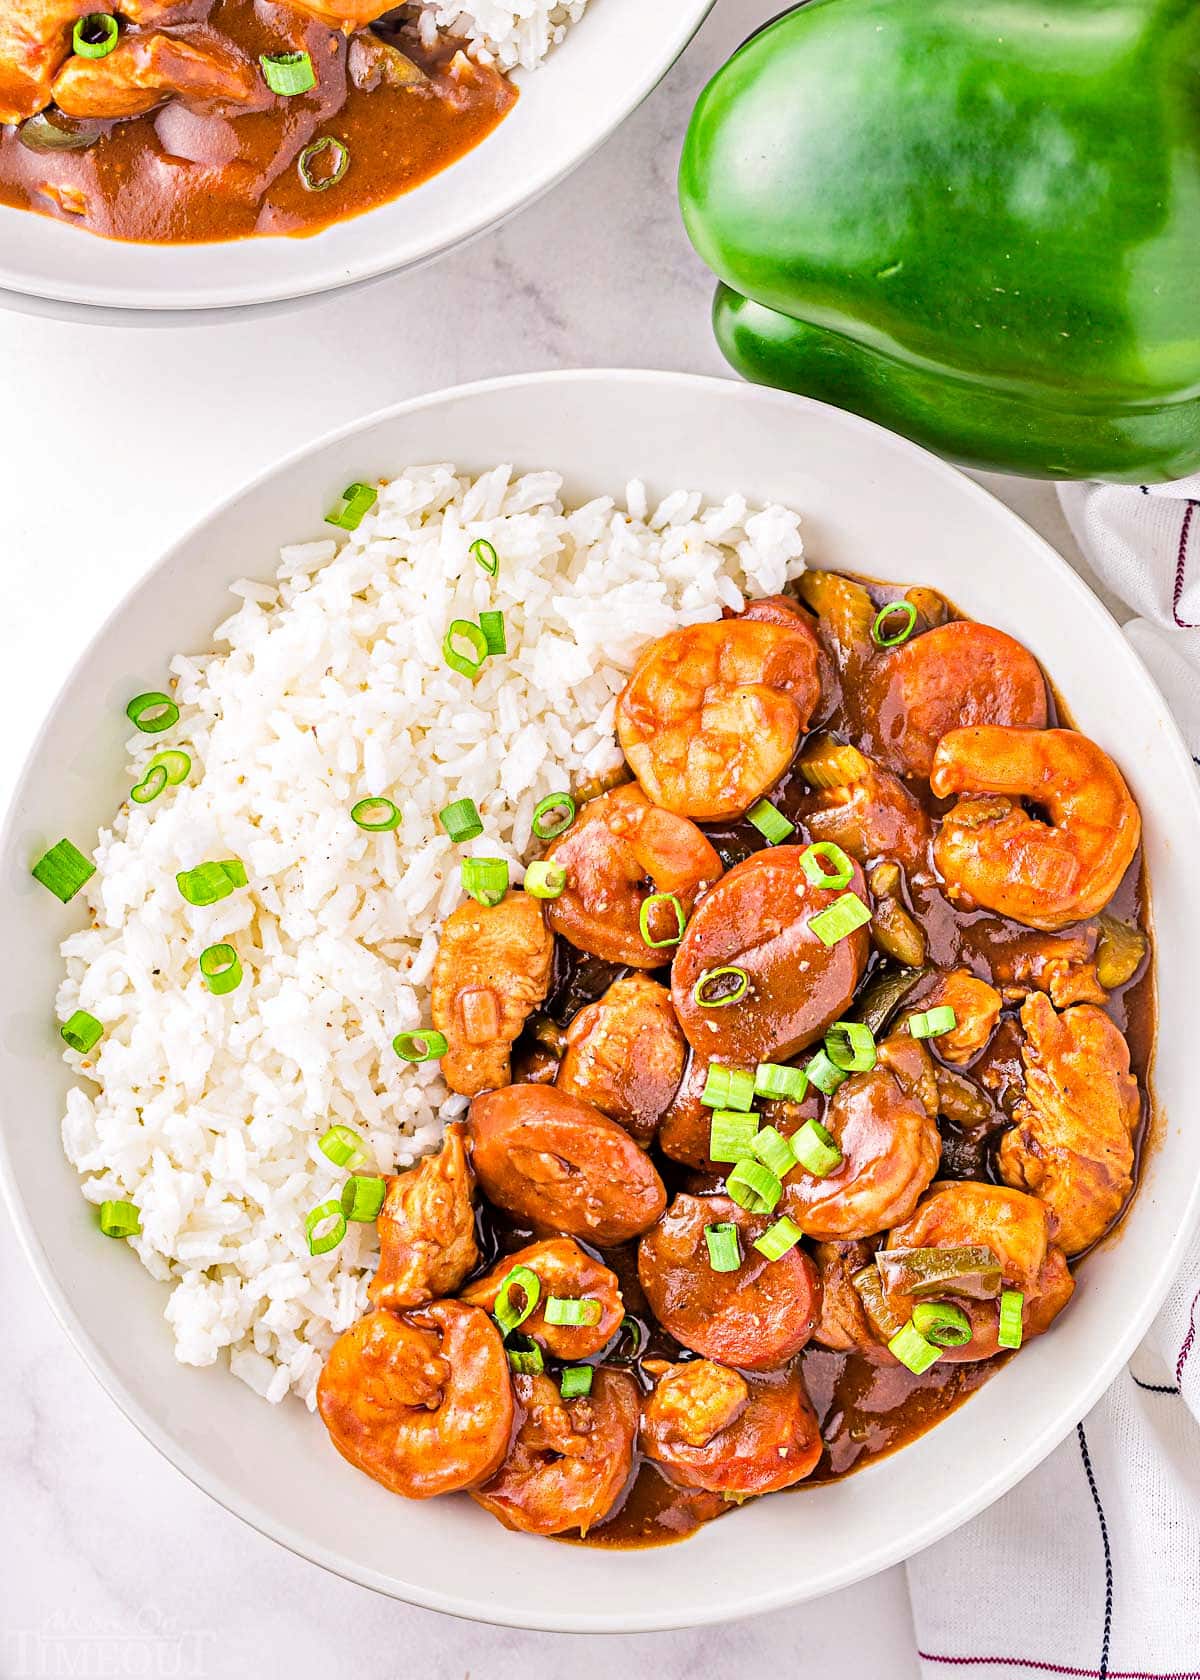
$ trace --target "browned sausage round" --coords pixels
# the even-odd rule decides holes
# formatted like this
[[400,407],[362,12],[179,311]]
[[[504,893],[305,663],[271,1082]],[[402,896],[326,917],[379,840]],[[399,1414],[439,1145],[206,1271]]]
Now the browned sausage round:
[[711,1360],[696,1360],[668,1367],[645,1404],[640,1439],[646,1455],[663,1466],[672,1481],[738,1497],[769,1493],[795,1484],[810,1474],[821,1457],[822,1443],[817,1420],[798,1371],[793,1369],[774,1377],[747,1377]]
[[484,1311],[455,1301],[440,1301],[402,1314],[380,1308],[367,1314],[336,1340],[318,1381],[318,1407],[335,1446],[349,1462],[394,1492],[413,1498],[425,1498],[470,1487],[492,1476],[507,1452],[515,1412],[507,1358],[498,1329]]
[[[809,1340],[820,1313],[820,1279],[811,1258],[797,1246],[772,1263],[751,1246],[773,1219],[749,1214],[724,1196],[678,1195],[661,1221],[640,1243],[638,1277],[657,1321],[681,1344],[713,1360],[751,1370],[771,1370],[786,1364]],[[736,1272],[715,1272],[711,1267],[704,1227],[726,1221],[737,1224],[743,1261]]]
[[[829,948],[810,930],[809,919],[842,896],[842,892],[812,887],[802,869],[803,846],[783,845],[755,853],[734,867],[707,893],[689,922],[672,966],[672,1000],[683,1032],[699,1056],[731,1065],[752,1065],[761,1060],[784,1060],[814,1041],[845,1012],[863,972],[869,951],[868,934],[862,926]],[[703,1007],[695,1000],[694,989],[708,970],[729,966],[741,969],[748,978],[748,988],[738,1001],[721,1007]],[[847,891],[869,902],[862,871],[856,863]]]
[[[499,1290],[511,1271],[518,1266],[528,1267],[538,1278],[541,1292],[536,1308],[520,1326],[521,1333],[537,1342],[555,1356],[566,1361],[586,1359],[600,1351],[619,1329],[624,1312],[617,1276],[569,1238],[561,1237],[533,1243],[505,1256],[462,1291],[462,1299],[492,1313]],[[546,1323],[545,1306],[552,1297],[574,1299],[586,1298],[599,1304],[601,1314],[594,1325],[569,1326]]]
[[588,1104],[546,1085],[507,1086],[473,1100],[468,1124],[473,1146],[472,1164],[487,1198],[513,1216],[528,1221],[535,1230],[579,1237],[604,1247],[619,1244],[649,1229],[667,1204],[663,1183],[649,1159],[623,1128]]

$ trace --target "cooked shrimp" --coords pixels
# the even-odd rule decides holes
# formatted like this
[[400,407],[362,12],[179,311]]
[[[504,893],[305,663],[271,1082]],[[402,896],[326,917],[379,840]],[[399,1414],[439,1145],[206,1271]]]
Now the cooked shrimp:
[[[600,1351],[619,1330],[624,1310],[617,1276],[570,1238],[558,1237],[531,1244],[504,1256],[460,1293],[463,1300],[492,1312],[502,1285],[515,1267],[524,1266],[536,1275],[540,1288],[537,1307],[519,1326],[522,1334],[534,1340],[555,1357],[568,1361],[586,1359]],[[594,1324],[574,1326],[547,1323],[545,1307],[551,1298],[589,1301],[597,1304],[600,1312]]]
[[701,1359],[667,1367],[644,1406],[640,1439],[646,1455],[663,1466],[672,1481],[740,1498],[772,1492],[793,1485],[810,1474],[822,1455],[822,1442],[816,1418],[798,1370],[776,1379],[749,1378],[713,1361]]
[[[722,874],[722,863],[715,850],[695,823],[652,805],[638,784],[626,784],[584,804],[569,830],[545,854],[567,871],[565,890],[547,906],[552,929],[577,948],[609,961],[640,968],[658,968],[671,958],[672,946],[647,944],[639,923],[644,903],[653,893],[674,895],[686,918],[699,894]],[[670,904],[658,903],[647,913],[650,936],[658,941],[675,937],[679,921]]]
[[553,937],[545,923],[539,901],[515,890],[492,908],[471,900],[458,907],[443,923],[432,979],[432,1018],[434,1026],[447,1037],[448,1049],[441,1062],[441,1072],[452,1091],[471,1096],[509,1083],[511,1046],[532,1010],[545,999],[549,986],[553,959]]
[[901,1023],[905,1026],[914,1012],[923,1013],[938,1007],[951,1007],[957,1023],[950,1031],[940,1034],[932,1044],[941,1060],[964,1067],[984,1048],[998,1024],[1003,1001],[996,988],[963,969],[956,969],[938,974],[930,987],[922,992],[912,1011],[907,1009]]
[[394,1492],[413,1498],[425,1498],[474,1486],[490,1477],[504,1460],[512,1430],[514,1407],[507,1358],[500,1333],[482,1310],[454,1301],[439,1301],[403,1314],[381,1309],[368,1313],[335,1341],[318,1382],[317,1405],[336,1448],[352,1464]]
[[682,1076],[687,1047],[673,1012],[667,988],[637,973],[614,982],[596,1003],[585,1006],[572,1020],[566,1032],[566,1047],[555,1082],[560,1090],[591,1103],[627,1129],[637,1142],[647,1148],[653,1140],[658,1122],[674,1098]]
[[662,808],[704,821],[741,816],[784,772],[819,699],[818,642],[805,621],[797,614],[792,624],[738,618],[680,628],[656,640],[644,652],[617,704],[616,721],[621,748],[647,794]]
[[[1100,747],[1075,731],[984,727],[953,730],[938,743],[930,783],[936,796],[963,795],[943,820],[935,844],[935,860],[953,901],[983,906],[1032,927],[1053,931],[1094,914],[1110,901],[1136,852],[1140,837],[1140,814],[1117,767]],[[1037,804],[1047,812],[1048,822],[1037,821],[1019,804],[1023,798]]]
[[473,1204],[474,1176],[466,1156],[464,1128],[455,1122],[447,1127],[441,1152],[422,1161],[412,1169],[391,1179],[377,1223],[381,1251],[378,1269],[367,1291],[374,1306],[401,1310],[454,1292],[478,1261]]
[[545,1374],[519,1375],[513,1380],[522,1417],[510,1451],[501,1468],[484,1487],[472,1491],[472,1498],[511,1530],[546,1535],[577,1529],[584,1536],[611,1513],[630,1476],[639,1416],[639,1393],[632,1376],[602,1366],[595,1371],[589,1396],[564,1401],[556,1384]]
[[1107,1015],[1093,1005],[1076,1005],[1057,1016],[1047,996],[1036,992],[1022,1005],[1024,1092],[1015,1109],[1015,1127],[1002,1138],[999,1151],[1000,1172],[1007,1184],[1029,1191],[1046,1203],[1058,1222],[1057,1242],[1068,1256],[1077,1254],[1099,1238],[1118,1215],[1132,1191],[1133,1141],[1141,1116],[1138,1084],[1131,1074],[1129,1050],[1123,1035]]
[[936,1121],[938,1099],[931,1059],[920,1043],[900,1033],[880,1043],[875,1068],[852,1075],[835,1091],[823,1122],[842,1150],[843,1161],[829,1176],[818,1177],[799,1166],[787,1175],[784,1187],[785,1207],[807,1235],[823,1240],[864,1238],[886,1230],[908,1217],[937,1172],[942,1147]]

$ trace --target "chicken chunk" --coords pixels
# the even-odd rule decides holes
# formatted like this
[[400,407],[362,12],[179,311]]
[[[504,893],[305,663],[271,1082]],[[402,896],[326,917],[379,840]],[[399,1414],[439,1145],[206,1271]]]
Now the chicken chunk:
[[[521,1324],[521,1332],[557,1358],[567,1361],[588,1359],[602,1350],[620,1328],[624,1311],[618,1276],[569,1238],[557,1237],[530,1244],[500,1258],[491,1268],[462,1291],[462,1300],[493,1313],[498,1296],[514,1270],[523,1267],[532,1272],[538,1281],[537,1305]],[[590,1302],[595,1321],[577,1325],[552,1323],[546,1317],[547,1304],[554,1299]]]
[[566,1033],[566,1048],[556,1080],[558,1088],[593,1105],[625,1127],[639,1144],[650,1146],[660,1117],[674,1099],[683,1071],[687,1045],[677,1024],[667,988],[638,973],[614,982],[597,1002],[586,1006],[573,1019]]
[[1007,1000],[1022,999],[1034,990],[1047,993],[1056,1009],[1064,1009],[1075,1003],[1105,1004],[1107,993],[1100,980],[1097,968],[1098,929],[1096,923],[1085,923],[1058,933],[1025,933],[997,949],[993,961],[993,977]]
[[396,0],[288,0],[289,8],[309,15],[349,35],[375,21],[386,13],[396,9]]
[[1015,1110],[1016,1125],[1000,1141],[999,1164],[1005,1183],[1036,1194],[1056,1216],[1060,1243],[1066,1255],[1075,1255],[1095,1242],[1116,1218],[1132,1191],[1133,1140],[1140,1118],[1140,1100],[1125,1039],[1107,1015],[1091,1005],[1077,1005],[1057,1016],[1047,996],[1036,992],[1022,1005],[1024,1093]]
[[510,1050],[531,1011],[544,1000],[550,984],[554,941],[537,900],[514,890],[498,905],[489,907],[470,900],[453,912],[443,925],[432,981],[432,1017],[434,1026],[446,1036],[449,1045],[440,1068],[451,1089],[470,1097],[510,1082]]
[[459,1124],[449,1125],[441,1152],[420,1162],[415,1168],[391,1179],[377,1225],[380,1242],[380,1264],[367,1292],[374,1306],[398,1310],[418,1306],[432,1299],[453,1294],[478,1261],[473,1204],[474,1176],[466,1154],[464,1128]]
[[128,37],[103,59],[73,58],[56,78],[53,88],[54,100],[63,112],[77,118],[122,119],[146,113],[173,95],[189,104],[250,103],[256,94],[256,76],[253,66],[229,45],[199,29],[188,36],[153,33]]
[[921,994],[917,1007],[917,1012],[927,1012],[934,1008],[948,1006],[954,1010],[956,1024],[950,1031],[939,1035],[933,1043],[940,1058],[957,1066],[967,1065],[986,1045],[998,1023],[1002,1005],[1001,995],[993,986],[961,969],[939,974],[929,990]]
[[644,1406],[641,1433],[642,1449],[678,1484],[703,1488],[736,1499],[768,1493],[794,1484],[813,1472],[822,1454],[819,1426],[798,1370],[778,1379],[748,1378],[714,1361],[702,1359],[666,1367]]
[[73,24],[95,8],[85,0],[6,0],[0,7],[0,124],[18,123],[44,109],[52,100],[54,78],[70,54]]

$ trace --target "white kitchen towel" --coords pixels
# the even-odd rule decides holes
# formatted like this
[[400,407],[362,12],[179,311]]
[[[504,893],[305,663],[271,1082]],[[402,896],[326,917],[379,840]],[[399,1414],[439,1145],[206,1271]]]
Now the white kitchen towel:
[[[975,1673],[982,1680],[1041,1673],[1097,1680],[1200,1680],[1200,1242],[1197,1238],[1165,1306],[1131,1364],[1071,1437],[1017,1488],[972,1523],[909,1562],[908,1573],[921,1666],[927,1680]],[[1169,700],[1194,757],[1200,764],[1200,482],[1200,476],[1169,485],[1140,488],[1070,484],[1059,491],[1066,516],[1097,577],[1136,614],[1125,632]]]

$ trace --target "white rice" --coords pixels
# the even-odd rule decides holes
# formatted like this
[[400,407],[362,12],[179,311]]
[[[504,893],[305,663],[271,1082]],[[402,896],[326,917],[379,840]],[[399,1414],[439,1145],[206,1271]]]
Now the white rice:
[[419,26],[431,44],[438,30],[468,40],[477,59],[495,64],[505,72],[517,67],[533,69],[564,36],[568,27],[582,16],[588,0],[420,0]]
[[[337,1194],[343,1176],[317,1148],[328,1125],[343,1121],[366,1138],[379,1170],[389,1171],[436,1147],[445,1121],[466,1106],[446,1089],[435,1064],[404,1065],[390,1047],[396,1033],[429,1023],[429,980],[441,921],[461,900],[461,856],[504,855],[520,881],[537,800],[618,764],[613,705],[640,646],[677,624],[714,619],[749,595],[775,592],[804,569],[797,515],[776,505],[753,512],[739,495],[715,506],[677,490],[651,510],[643,484],[629,484],[624,510],[607,497],[564,511],[557,474],[497,468],[473,480],[437,465],[411,468],[382,487],[374,510],[349,539],[285,547],[274,584],[236,583],[237,610],[214,633],[215,651],[173,660],[172,683],[182,717],[169,733],[130,740],[130,776],[139,780],[155,751],[180,745],[192,756],[190,779],[147,805],[126,804],[100,837],[86,894],[93,926],[65,941],[59,1017],[87,1009],[106,1032],[90,1056],[66,1055],[83,1080],[69,1095],[62,1140],[89,1200],[132,1199],[143,1228],[131,1244],[153,1275],[172,1284],[166,1311],[181,1362],[208,1365],[228,1348],[232,1370],[273,1402],[294,1389],[311,1407],[320,1364],[333,1338],[365,1309],[374,1228],[355,1224],[331,1254],[310,1257],[304,1227],[307,1211]],[[475,686],[446,667],[441,642],[450,620],[503,610],[509,654],[487,660]],[[210,908],[190,908],[176,887],[176,872],[225,857],[243,860],[250,884]],[[197,971],[200,950],[222,940],[237,946],[246,978],[231,995],[212,996]],[[397,831],[370,836],[350,821],[350,805],[368,794],[388,794],[404,814]],[[456,847],[436,822],[440,808],[469,795],[485,820],[485,835]],[[493,580],[468,553],[477,537],[494,543],[501,565]]]

